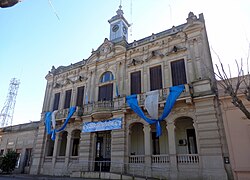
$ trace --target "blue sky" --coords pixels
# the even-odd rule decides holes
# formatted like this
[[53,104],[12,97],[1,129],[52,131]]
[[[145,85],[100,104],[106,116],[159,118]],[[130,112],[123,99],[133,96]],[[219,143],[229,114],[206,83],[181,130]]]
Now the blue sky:
[[[42,107],[46,83],[45,77],[52,66],[68,65],[89,57],[91,53],[92,48],[96,49],[103,42],[105,38],[109,38],[109,23],[107,22],[115,13],[118,8],[120,1],[116,0],[95,1],[77,0],[71,1],[51,0],[56,10],[60,20],[58,20],[51,7],[48,0],[22,0],[22,2],[10,8],[0,9],[0,76],[0,109],[2,109],[7,95],[10,79],[14,77],[19,78],[21,82],[17,96],[13,124],[16,124],[40,120],[40,115]],[[186,22],[187,15],[191,10],[196,15],[203,13],[205,18],[209,41],[214,50],[218,53],[225,64],[234,64],[234,59],[246,58],[250,36],[250,2],[247,0],[213,0],[201,2],[200,0],[123,0],[122,4],[125,17],[132,24],[132,35],[129,36],[129,42],[140,39],[144,37],[170,28],[174,25],[178,25]],[[217,63],[216,57],[212,53],[214,62]]]

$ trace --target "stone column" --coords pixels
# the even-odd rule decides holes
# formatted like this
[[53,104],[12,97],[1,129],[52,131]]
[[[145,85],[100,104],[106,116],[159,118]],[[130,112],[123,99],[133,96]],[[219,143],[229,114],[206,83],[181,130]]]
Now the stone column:
[[53,168],[55,165],[58,152],[58,146],[59,142],[58,144],[59,141],[59,137],[60,139],[59,135],[57,135],[54,143],[53,155],[52,160],[52,164]]
[[152,148],[152,144],[151,129],[150,125],[148,124],[149,125],[144,125],[143,129],[144,133],[144,138],[145,154],[145,165],[149,167],[151,166],[151,162]]
[[65,156],[65,165],[67,166],[69,162],[69,159],[71,155],[71,150],[70,152],[72,141],[71,137],[72,138],[71,132],[68,132],[67,138],[67,142]]
[[170,175],[171,179],[176,179],[177,177],[177,165],[176,152],[176,148],[175,131],[175,127],[174,122],[168,122],[167,125],[168,138],[169,146],[169,150],[170,166]]

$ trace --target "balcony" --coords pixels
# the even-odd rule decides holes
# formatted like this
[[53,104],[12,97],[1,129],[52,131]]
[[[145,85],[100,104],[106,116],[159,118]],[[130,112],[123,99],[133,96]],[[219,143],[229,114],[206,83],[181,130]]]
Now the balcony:
[[[60,120],[68,118],[67,117],[69,112],[69,108],[65,108],[67,109],[62,109],[58,110],[56,114],[55,115],[56,120]],[[82,109],[81,107],[77,107],[77,108],[75,112],[72,117],[75,118],[80,117],[82,114]]]
[[[186,103],[191,103],[191,96],[190,89],[188,84],[185,84],[185,88],[184,90],[178,99],[185,99]],[[168,88],[163,88],[165,89],[160,89],[159,92],[159,103],[165,103],[166,100],[170,92],[170,89]],[[144,105],[144,102],[146,97],[146,93],[141,93],[143,94],[139,94],[137,98],[138,100],[139,105]]]
[[[72,118],[76,118],[76,119],[82,116],[90,116],[96,119],[107,119],[113,116],[113,112],[116,111],[120,110],[124,110],[128,107],[126,103],[126,98],[127,97],[123,96],[121,97],[117,97],[115,98],[111,101],[98,101],[90,103],[83,105],[83,107],[77,107],[77,111],[73,114]],[[184,90],[178,99],[182,99],[186,101],[186,103],[192,103],[191,92],[190,94],[189,86],[187,83]],[[169,88],[166,88],[159,90],[159,104],[164,104],[169,94]],[[69,109],[60,109],[56,114],[56,119],[59,120],[65,119],[67,118]],[[137,98],[140,106],[144,106],[144,102],[146,97],[146,93],[141,93],[143,94],[138,94]]]

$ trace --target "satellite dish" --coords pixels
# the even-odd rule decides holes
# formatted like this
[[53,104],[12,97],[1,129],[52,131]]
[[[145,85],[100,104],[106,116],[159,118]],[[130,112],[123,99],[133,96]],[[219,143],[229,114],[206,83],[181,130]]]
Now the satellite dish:
[[0,7],[2,8],[6,8],[11,7],[18,3],[19,2],[21,1],[19,0],[0,0]]

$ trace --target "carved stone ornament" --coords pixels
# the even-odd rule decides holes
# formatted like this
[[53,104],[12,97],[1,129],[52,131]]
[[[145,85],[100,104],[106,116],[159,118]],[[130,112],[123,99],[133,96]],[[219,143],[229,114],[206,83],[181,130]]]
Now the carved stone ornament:
[[107,56],[111,51],[112,53],[114,46],[113,48],[113,43],[111,42],[107,39],[105,39],[103,44],[100,48],[99,53],[100,51],[100,55],[105,56]]
[[144,60],[146,62],[147,62],[152,59],[152,58],[157,57],[163,58],[164,56],[164,54],[159,50],[155,50],[151,52]]
[[168,52],[164,55],[168,56],[172,54],[178,53],[184,51],[188,50],[187,49],[186,47],[174,46],[171,48],[170,48],[169,52]]
[[107,71],[109,67],[109,63],[106,63],[104,66],[105,71]]
[[53,87],[54,88],[60,88],[69,84],[74,84],[78,82],[85,81],[89,78],[82,76],[74,76],[76,77],[67,78],[63,80],[58,82],[54,82]]
[[128,65],[128,67],[135,66],[139,64],[143,64],[145,62],[143,60],[137,59],[131,59],[128,63],[127,67]]
[[193,12],[189,12],[188,16],[187,20],[186,18],[188,24],[191,24],[195,21],[197,21],[197,16],[195,16]]

